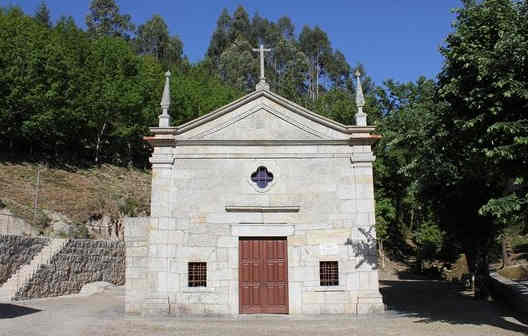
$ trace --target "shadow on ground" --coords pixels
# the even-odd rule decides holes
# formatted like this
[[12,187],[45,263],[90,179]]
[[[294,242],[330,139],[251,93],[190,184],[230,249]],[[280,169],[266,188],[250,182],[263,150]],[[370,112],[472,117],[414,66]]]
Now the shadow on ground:
[[35,313],[40,311],[42,310],[11,304],[0,304],[0,319],[15,318],[17,317]]
[[387,309],[398,315],[410,316],[420,319],[415,323],[422,323],[443,322],[451,324],[459,324],[488,325],[515,332],[528,333],[528,326],[522,323],[528,323],[523,317],[518,316],[507,307],[497,302],[478,301],[469,296],[463,295],[448,282],[431,280],[381,280],[380,285],[380,290],[383,296]]

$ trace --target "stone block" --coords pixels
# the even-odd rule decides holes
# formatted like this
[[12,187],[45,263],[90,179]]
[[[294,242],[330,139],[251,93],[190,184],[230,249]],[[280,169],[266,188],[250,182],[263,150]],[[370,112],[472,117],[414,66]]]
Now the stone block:
[[207,224],[207,233],[219,236],[227,236],[231,235],[231,228],[230,224],[216,223],[212,224]]
[[166,258],[150,258],[149,266],[149,270],[155,272],[167,272],[168,270],[168,259]]
[[142,311],[143,315],[155,315],[164,314],[168,315],[170,311],[168,296],[163,297],[163,296],[155,297],[146,297],[143,302],[142,307]]
[[353,200],[343,200],[339,202],[339,212],[342,214],[351,214],[357,212],[359,208],[358,204],[360,200],[356,200],[352,199]]
[[373,198],[371,199],[365,199],[357,200],[357,211],[360,212],[369,212],[374,211],[374,200]]
[[202,304],[190,304],[176,303],[178,304],[171,305],[171,312],[176,315],[186,315],[201,314],[204,312],[204,308]]
[[172,218],[168,217],[160,217],[158,220],[158,230],[161,231],[165,231],[169,230],[170,223],[172,222]]
[[303,301],[303,305],[310,304],[323,304],[325,301],[325,293],[323,292],[309,291],[305,291],[302,293]]
[[174,258],[178,257],[178,246],[176,245],[167,245],[167,257],[170,258]]
[[146,270],[146,268],[139,268],[127,267],[126,272],[126,276],[127,282],[129,279],[136,278],[144,278]]
[[321,305],[321,314],[344,314],[345,312],[345,304],[343,303],[336,303],[328,304],[330,303],[326,303]]
[[289,273],[291,281],[314,281],[318,279],[318,271],[319,270],[314,267],[307,266],[305,267],[291,267],[289,271]]
[[303,295],[302,297],[303,291],[303,286],[302,282],[289,282],[289,314],[294,315],[303,313],[302,312],[302,305]]
[[226,299],[225,297],[221,296],[216,293],[210,292],[205,292],[207,293],[202,293],[200,296],[200,301],[201,303],[210,304],[221,304],[225,303]]
[[211,270],[207,273],[211,275],[208,278],[216,280],[216,281],[221,280],[229,280],[233,279],[232,269],[229,267],[228,263],[213,263],[207,268]]
[[228,251],[230,251],[226,248],[217,248],[216,251],[216,261],[218,262],[225,263],[229,262],[229,255]]
[[164,231],[151,231],[150,235],[150,239],[149,243],[152,244],[167,244],[168,240],[168,236],[166,232]]
[[168,272],[158,272],[158,290],[164,292],[166,292],[168,289]]
[[337,195],[339,199],[344,200],[351,200],[357,198],[356,195],[356,187],[353,185],[349,185],[339,184],[337,188]]
[[369,289],[369,273],[371,272],[358,272],[359,276],[359,289],[363,290],[365,289]]
[[147,256],[148,254],[148,250],[146,246],[144,247],[130,247],[126,249],[126,254],[127,258],[132,257],[138,257]]
[[347,229],[335,229],[331,230],[315,230],[306,232],[307,238],[307,242],[309,245],[330,244],[346,244],[347,240],[351,235],[351,230]]
[[303,314],[312,315],[317,315],[321,314],[321,304],[308,304],[303,302],[302,309]]
[[178,248],[178,256],[179,260],[186,263],[188,262],[192,262],[196,261],[197,262],[201,261],[212,262],[216,261],[216,247],[195,247],[183,246]]
[[208,234],[189,234],[187,244],[191,246],[216,246],[216,236]]
[[168,246],[166,245],[161,245],[158,244],[154,245],[150,245],[149,252],[149,256],[152,258],[166,258],[168,255]]
[[176,273],[168,273],[167,278],[167,290],[170,291],[178,291],[180,288],[180,275]]
[[149,227],[149,231],[157,231],[159,227],[159,218],[155,217],[150,217]]
[[346,288],[349,290],[358,290],[360,287],[360,283],[359,272],[355,272],[357,273],[352,273],[347,275],[346,278],[347,276]]
[[328,304],[343,304],[349,302],[348,292],[344,291],[332,291],[324,292],[324,302]]
[[169,270],[171,273],[182,274],[186,273],[187,271],[187,267],[188,267],[186,262],[181,261],[177,259],[170,259],[169,262]]
[[218,238],[218,240],[216,246],[221,247],[233,248],[238,247],[238,237],[228,236],[222,236]]
[[287,238],[288,244],[288,246],[302,246],[306,245],[306,234],[302,233],[304,234],[298,234],[292,235]]
[[169,231],[165,233],[168,235],[167,239],[167,243],[170,244],[183,244],[184,236],[184,232],[182,231]]

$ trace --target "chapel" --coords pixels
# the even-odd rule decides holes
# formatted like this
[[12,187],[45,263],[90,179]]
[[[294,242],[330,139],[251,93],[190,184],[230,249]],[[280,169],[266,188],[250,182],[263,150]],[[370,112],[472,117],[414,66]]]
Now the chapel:
[[264,50],[261,45],[260,50],[261,71],[260,80],[254,91],[229,104],[182,125],[171,126],[169,112],[170,105],[169,71],[166,75],[158,127],[151,128],[152,136],[144,138],[152,145],[152,180],[151,217],[127,218],[125,222],[126,265],[126,312],[148,314],[201,315],[278,314],[302,315],[325,314],[359,314],[384,310],[378,286],[373,179],[373,154],[370,146],[380,137],[372,134],[374,126],[367,126],[366,115],[363,110],[365,103],[358,72],[356,94],[357,112],[355,125],[344,125],[310,111],[278,95],[271,90],[264,76]]

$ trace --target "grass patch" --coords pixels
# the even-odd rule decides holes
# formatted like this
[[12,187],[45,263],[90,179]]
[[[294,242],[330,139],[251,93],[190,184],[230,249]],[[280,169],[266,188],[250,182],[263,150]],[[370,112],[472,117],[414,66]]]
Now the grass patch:
[[[64,167],[47,167],[41,164],[38,204],[39,209],[60,213],[78,225],[74,228],[77,236],[85,236],[82,224],[95,217],[107,216],[111,218],[119,218],[125,215],[149,216],[150,209],[151,171],[106,165],[94,168],[83,169]],[[33,211],[36,188],[37,164],[27,163],[16,164],[0,162],[0,200],[12,213],[29,223],[33,223]],[[46,226],[46,218],[38,219],[39,226]]]

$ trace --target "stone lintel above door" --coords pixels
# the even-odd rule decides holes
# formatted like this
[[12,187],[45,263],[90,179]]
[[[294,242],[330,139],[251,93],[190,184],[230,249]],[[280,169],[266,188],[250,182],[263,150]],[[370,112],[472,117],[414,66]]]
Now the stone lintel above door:
[[283,237],[293,235],[295,231],[295,225],[284,223],[241,223],[237,224],[231,224],[231,231],[233,236],[244,237]]

